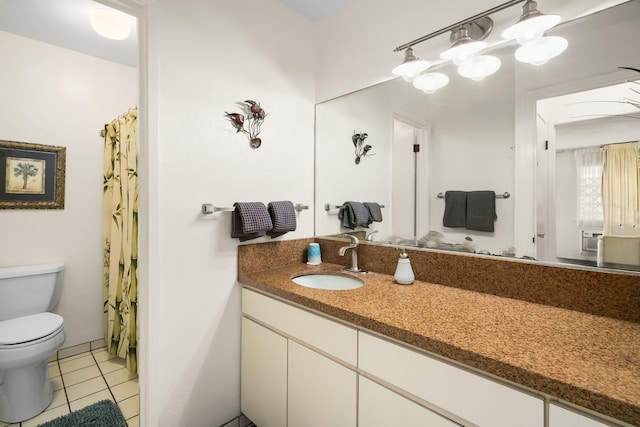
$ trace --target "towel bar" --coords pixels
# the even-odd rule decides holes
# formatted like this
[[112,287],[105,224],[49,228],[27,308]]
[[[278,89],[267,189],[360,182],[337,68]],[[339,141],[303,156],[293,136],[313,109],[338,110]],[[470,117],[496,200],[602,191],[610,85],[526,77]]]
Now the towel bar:
[[233,211],[236,209],[233,207],[218,207],[214,206],[211,204],[202,204],[202,213],[205,214],[211,214],[215,212],[222,212]]
[[[510,193],[509,192],[505,192],[501,194],[496,194],[495,198],[501,198],[506,199],[510,197]],[[441,192],[437,194],[437,198],[444,198],[444,193]]]
[[[324,206],[325,211],[329,212],[332,209],[339,209],[343,206],[341,205],[332,205],[328,203],[327,202]],[[379,205],[381,208],[385,208],[385,205]]]
[[[201,210],[202,214],[211,214],[215,212],[228,212],[236,210],[234,207],[217,207],[211,204],[202,204]],[[303,210],[308,210],[310,206],[298,203],[294,207],[297,213]]]

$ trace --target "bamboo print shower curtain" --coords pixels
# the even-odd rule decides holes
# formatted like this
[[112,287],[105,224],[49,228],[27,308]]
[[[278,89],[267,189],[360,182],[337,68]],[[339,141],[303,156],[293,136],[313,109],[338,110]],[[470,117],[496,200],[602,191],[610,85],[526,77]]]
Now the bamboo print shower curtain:
[[103,280],[104,320],[105,339],[109,353],[125,359],[130,372],[137,372],[136,344],[137,340],[137,269],[138,247],[138,183],[137,160],[138,156],[137,139],[137,109],[134,108],[105,127],[104,166],[103,241],[104,245]]

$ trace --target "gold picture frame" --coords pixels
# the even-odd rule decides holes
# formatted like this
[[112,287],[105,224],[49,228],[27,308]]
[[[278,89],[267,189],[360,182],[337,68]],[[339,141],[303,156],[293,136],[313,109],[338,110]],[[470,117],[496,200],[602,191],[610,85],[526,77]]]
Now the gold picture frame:
[[44,145],[21,142],[0,140],[0,209],[64,209],[66,154],[66,147]]

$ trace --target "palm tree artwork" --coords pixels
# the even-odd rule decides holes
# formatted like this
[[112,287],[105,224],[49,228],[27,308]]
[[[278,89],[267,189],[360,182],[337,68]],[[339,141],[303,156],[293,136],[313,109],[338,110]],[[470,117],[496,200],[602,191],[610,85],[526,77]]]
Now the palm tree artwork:
[[23,185],[22,189],[27,189],[28,179],[30,177],[37,176],[39,169],[30,163],[18,163],[16,167],[14,167],[14,176],[23,178]]

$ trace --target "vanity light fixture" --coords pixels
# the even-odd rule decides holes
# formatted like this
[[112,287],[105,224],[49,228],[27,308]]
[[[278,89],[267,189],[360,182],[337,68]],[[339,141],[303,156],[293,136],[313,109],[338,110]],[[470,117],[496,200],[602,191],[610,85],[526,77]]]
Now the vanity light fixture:
[[537,2],[532,0],[527,0],[523,6],[523,12],[517,23],[509,27],[502,32],[502,38],[509,40],[516,39],[521,46],[515,51],[515,57],[518,61],[535,65],[542,65],[552,58],[558,55],[565,51],[568,45],[567,40],[561,37],[545,37],[544,32],[556,26],[561,20],[560,15],[550,14],[552,15],[544,14],[537,9]]
[[432,93],[448,83],[448,77],[442,73],[427,71],[429,63],[418,59],[413,53],[413,46],[447,32],[451,32],[450,41],[451,47],[440,54],[441,60],[454,62],[461,76],[478,81],[497,72],[501,66],[500,58],[481,53],[488,45],[483,40],[493,31],[493,21],[490,15],[521,3],[523,11],[517,23],[504,30],[501,34],[504,39],[517,41],[521,44],[515,54],[517,60],[534,65],[540,65],[563,52],[569,44],[563,37],[545,37],[544,32],[558,24],[562,18],[558,15],[546,15],[537,10],[537,2],[533,0],[511,0],[495,7],[395,48],[394,51],[406,51],[403,63],[393,69],[392,73],[403,77],[406,81],[413,82],[415,87],[428,93]]
[[503,31],[501,35],[505,39],[509,40],[516,39],[521,45],[541,38],[544,32],[557,25],[561,20],[560,15],[550,15],[544,14],[537,9],[537,2],[532,0],[527,0],[523,6],[523,12],[517,23],[514,24]]
[[459,74],[464,77],[476,81],[480,81],[498,71],[501,66],[501,62],[499,58],[491,55],[479,55],[471,58],[459,65],[457,69]]
[[481,41],[477,41],[470,38],[466,29],[463,27],[454,32],[455,36],[455,40],[450,48],[440,54],[440,58],[447,60],[453,60],[454,64],[459,65],[486,47],[486,43]]
[[550,37],[543,37],[526,43],[518,48],[515,53],[515,57],[518,61],[535,65],[540,65],[545,64],[549,60],[561,54],[568,46],[567,40],[561,37],[552,36]]
[[434,92],[448,84],[450,79],[446,74],[439,72],[427,72],[416,77],[413,82],[413,86],[418,89],[423,91],[428,94],[434,93]]
[[414,80],[422,71],[426,70],[429,66],[428,62],[420,59],[414,55],[412,47],[408,46],[405,52],[405,56],[403,62],[392,70],[392,74],[402,77],[405,81],[410,82]]
[[92,28],[101,36],[112,40],[124,40],[129,36],[131,29],[132,17],[122,12],[108,8],[98,8],[90,12],[90,20]]

